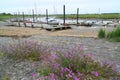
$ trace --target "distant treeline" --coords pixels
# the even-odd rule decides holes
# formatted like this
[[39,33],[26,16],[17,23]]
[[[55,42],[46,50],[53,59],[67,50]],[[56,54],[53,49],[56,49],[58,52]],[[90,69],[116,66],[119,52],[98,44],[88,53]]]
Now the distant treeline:
[[[79,18],[84,19],[120,19],[120,13],[104,13],[100,14],[79,14]],[[77,15],[75,14],[68,14],[67,13],[66,18],[71,19],[76,19]],[[64,15],[60,14],[56,16],[59,18],[63,18],[63,16]]]
[[13,14],[7,13],[0,13],[0,15],[11,15]]
[[[79,14],[79,19],[120,19],[120,13],[102,13],[100,14]],[[19,15],[17,14],[3,13],[0,13],[0,20],[3,20],[11,18],[21,17],[24,15],[20,14]],[[76,19],[77,15],[75,14],[66,14],[66,18],[69,19]],[[58,18],[63,18],[63,14],[55,14],[57,15],[53,14],[50,14],[49,17],[54,16],[56,16]],[[33,14],[35,15],[34,16],[38,17],[42,17],[46,15],[45,14],[43,15],[38,14],[40,15]],[[28,17],[32,17],[33,15],[31,14],[26,14],[23,16]]]
[[13,15],[9,13],[0,13],[0,21],[5,21],[3,20],[8,19],[12,17]]

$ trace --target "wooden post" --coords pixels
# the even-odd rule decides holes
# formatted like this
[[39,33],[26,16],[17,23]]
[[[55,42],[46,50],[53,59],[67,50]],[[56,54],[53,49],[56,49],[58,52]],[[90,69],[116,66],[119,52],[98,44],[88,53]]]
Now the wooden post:
[[26,28],[25,18],[24,13],[24,12],[22,12],[23,16],[23,23]]
[[77,26],[79,24],[78,19],[79,21],[79,8],[77,8]]
[[34,27],[33,23],[34,25],[35,19],[34,10],[32,10],[33,18],[33,22],[31,24],[32,29]]
[[18,22],[18,26],[20,27],[20,12],[18,12],[17,18]]
[[32,10],[33,18],[33,22],[35,22],[35,19],[34,10]]
[[65,25],[65,5],[63,5],[63,25]]
[[46,9],[46,21],[48,25],[48,9]]

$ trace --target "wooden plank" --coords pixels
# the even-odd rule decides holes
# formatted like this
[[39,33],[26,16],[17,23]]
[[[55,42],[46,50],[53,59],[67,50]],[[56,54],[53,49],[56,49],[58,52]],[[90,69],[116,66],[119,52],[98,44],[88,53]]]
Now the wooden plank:
[[56,27],[50,26],[45,27],[44,29],[48,30],[49,31],[62,30],[66,29],[70,29],[72,27],[67,26],[57,25]]

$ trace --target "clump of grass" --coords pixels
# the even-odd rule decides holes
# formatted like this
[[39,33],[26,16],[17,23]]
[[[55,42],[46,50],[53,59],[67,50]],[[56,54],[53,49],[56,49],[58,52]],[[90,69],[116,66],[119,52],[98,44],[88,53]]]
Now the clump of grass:
[[1,79],[4,80],[10,80],[8,76],[5,76]]
[[0,57],[4,56],[2,55],[4,54],[0,52]]
[[101,38],[105,38],[106,35],[105,30],[101,29],[100,29],[98,33],[98,37]]
[[104,38],[108,40],[108,41],[119,42],[120,42],[120,28],[119,27],[115,29],[114,30],[107,33],[106,34],[105,30],[101,29],[99,30],[98,35],[99,38]]
[[101,63],[97,61],[94,60],[92,55],[88,54],[84,54],[82,50],[81,50],[79,46],[77,49],[69,49],[69,51],[62,53],[64,52],[60,52],[56,54],[52,55],[52,59],[48,60],[49,61],[49,65],[47,62],[46,68],[44,67],[45,68],[41,71],[40,72],[41,75],[45,76],[45,80],[108,80],[112,79],[116,80],[120,78],[120,75],[115,72],[112,67],[112,65],[105,63]]
[[116,29],[110,32],[108,32],[107,37],[107,39],[111,41],[120,42],[120,28],[116,28]]
[[15,60],[25,60],[28,59],[26,60],[38,61],[44,59],[42,58],[47,58],[48,56],[49,54],[50,56],[50,51],[48,47],[49,46],[44,46],[40,43],[35,41],[22,40],[18,40],[20,41],[17,41],[13,43],[7,45],[3,45],[2,49],[3,47],[2,51],[4,54],[4,56],[8,56],[6,57],[11,58]]

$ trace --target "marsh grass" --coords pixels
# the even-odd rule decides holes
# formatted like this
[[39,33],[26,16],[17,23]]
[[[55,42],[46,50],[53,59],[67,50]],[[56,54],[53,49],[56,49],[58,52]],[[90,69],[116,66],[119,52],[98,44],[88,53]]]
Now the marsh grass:
[[104,31],[106,30],[101,29],[99,30],[98,35],[99,38],[103,38],[109,41],[114,42],[120,42],[120,27],[117,28],[109,32]]
[[98,37],[101,38],[105,38],[106,34],[105,30],[101,29],[100,29],[98,33]]
[[116,42],[120,42],[120,28],[119,27],[110,32],[108,32],[107,37],[108,40],[111,41]]
[[[114,14],[110,13],[104,13],[102,14],[81,14],[80,13],[79,18],[84,19],[119,19],[120,17],[118,13],[112,13]],[[67,14],[66,17],[68,19],[76,19],[76,14]],[[58,18],[63,18],[63,15],[57,15]]]

